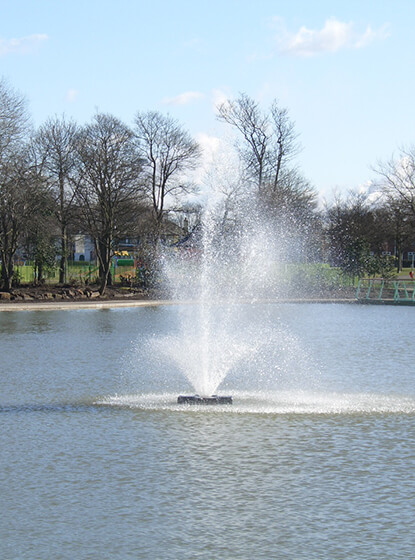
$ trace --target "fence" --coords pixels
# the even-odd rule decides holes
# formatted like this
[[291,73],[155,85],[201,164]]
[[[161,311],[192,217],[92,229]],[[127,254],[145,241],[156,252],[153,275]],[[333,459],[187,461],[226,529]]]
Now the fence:
[[356,291],[356,299],[362,301],[404,303],[411,303],[415,304],[415,281],[392,280],[378,279],[360,279]]

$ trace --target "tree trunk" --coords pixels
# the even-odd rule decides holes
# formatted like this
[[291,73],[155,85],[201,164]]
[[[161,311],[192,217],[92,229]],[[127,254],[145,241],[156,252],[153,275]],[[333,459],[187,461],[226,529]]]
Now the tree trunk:
[[402,245],[400,241],[401,240],[396,240],[396,255],[395,255],[397,258],[397,273],[401,272],[402,268],[403,255],[402,250]]
[[38,284],[41,285],[43,282],[43,264],[40,260],[37,265],[38,277],[37,275],[38,280]]
[[104,295],[106,289],[108,285],[108,278],[109,270],[107,270],[106,273],[103,274],[100,279],[100,285],[99,292],[101,296]]
[[61,231],[61,255],[59,273],[59,283],[62,284],[66,283],[67,279],[68,254],[68,247],[67,228],[66,224],[62,224]]
[[110,252],[111,242],[107,240],[107,242],[95,242],[99,264],[100,280],[100,286],[99,291],[101,296],[104,294],[107,287],[112,285],[111,264],[111,256]]
[[13,284],[13,276],[14,270],[13,257],[7,254],[6,252],[2,251],[1,258],[2,256],[2,261],[1,274],[3,289],[7,291],[11,291]]

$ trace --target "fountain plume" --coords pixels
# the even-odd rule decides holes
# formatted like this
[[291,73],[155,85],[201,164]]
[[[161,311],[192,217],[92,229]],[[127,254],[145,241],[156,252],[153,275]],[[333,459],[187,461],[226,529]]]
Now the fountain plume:
[[173,362],[183,373],[198,394],[211,395],[216,392],[230,371],[243,361],[252,359],[264,344],[264,335],[243,321],[243,304],[252,302],[276,289],[276,269],[275,260],[282,244],[276,245],[269,225],[261,220],[256,208],[252,204],[247,212],[246,201],[241,201],[230,209],[225,200],[217,197],[206,208],[200,230],[195,232],[192,241],[183,247],[166,250],[163,256],[164,283],[169,287],[170,297],[178,301],[191,301],[192,306],[181,306],[178,311],[179,319],[178,331],[155,342],[157,349]]

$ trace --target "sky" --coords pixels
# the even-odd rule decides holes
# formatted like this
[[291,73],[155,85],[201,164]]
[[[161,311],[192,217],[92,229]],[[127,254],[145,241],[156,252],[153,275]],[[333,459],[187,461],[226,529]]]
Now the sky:
[[207,154],[222,147],[222,140],[230,135],[229,127],[216,119],[216,105],[243,92],[257,100],[266,111],[275,98],[295,123],[302,147],[297,162],[303,174],[323,197],[330,199],[333,193],[359,189],[376,177],[374,169],[379,162],[388,160],[402,148],[415,144],[415,31],[415,1],[411,0],[238,0],[0,0],[0,76],[27,98],[34,125],[39,126],[49,117],[64,115],[82,124],[89,122],[98,111],[110,113],[132,126],[137,111],[155,110],[174,117],[199,141]]

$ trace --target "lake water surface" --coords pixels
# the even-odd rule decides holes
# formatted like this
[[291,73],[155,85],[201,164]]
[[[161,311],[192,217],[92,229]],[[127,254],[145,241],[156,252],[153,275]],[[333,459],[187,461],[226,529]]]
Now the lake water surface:
[[0,558],[6,560],[25,559],[156,559],[407,560],[415,556],[415,358],[414,341],[415,309],[409,307],[314,304],[245,305],[240,328],[247,324],[265,340],[258,352],[234,367],[226,378],[219,393],[234,395],[233,406],[207,407],[177,406],[177,395],[193,392],[188,380],[158,344],[180,330],[179,317],[193,313],[192,307],[168,306],[122,309],[10,312],[0,314]]

